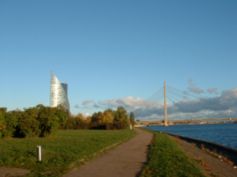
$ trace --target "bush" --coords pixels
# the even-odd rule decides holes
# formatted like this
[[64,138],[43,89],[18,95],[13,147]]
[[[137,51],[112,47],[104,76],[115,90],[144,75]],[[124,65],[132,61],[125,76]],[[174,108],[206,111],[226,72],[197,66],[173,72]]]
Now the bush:
[[5,108],[0,108],[0,136],[4,136],[4,137],[8,136],[21,137],[33,137],[35,136],[44,137],[49,135],[60,127],[64,126],[65,122],[69,115],[69,113],[62,108],[60,107],[56,108],[46,107],[42,105],[38,105],[35,107],[30,108],[23,110],[25,111],[19,111],[19,110],[7,112]]

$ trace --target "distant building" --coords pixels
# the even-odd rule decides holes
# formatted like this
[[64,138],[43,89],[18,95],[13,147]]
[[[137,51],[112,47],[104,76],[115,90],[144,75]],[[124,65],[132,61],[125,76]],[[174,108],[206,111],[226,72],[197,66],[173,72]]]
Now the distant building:
[[56,76],[57,75],[52,74],[51,77],[51,82],[50,87],[51,85],[50,92],[50,106],[52,107],[56,107],[61,106],[65,108],[65,109],[69,111],[70,109],[69,101],[68,96],[68,88],[67,84],[61,82]]

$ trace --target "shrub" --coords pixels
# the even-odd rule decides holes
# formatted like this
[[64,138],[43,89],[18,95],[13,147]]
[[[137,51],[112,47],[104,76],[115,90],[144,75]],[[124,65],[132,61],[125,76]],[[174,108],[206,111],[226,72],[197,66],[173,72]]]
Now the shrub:
[[38,105],[35,107],[30,108],[23,110],[25,111],[19,111],[19,110],[7,112],[5,108],[0,108],[0,136],[4,136],[25,137],[32,137],[36,136],[43,137],[49,135],[57,129],[64,126],[65,122],[69,115],[69,113],[62,108],[61,107],[57,108],[46,107],[42,105]]

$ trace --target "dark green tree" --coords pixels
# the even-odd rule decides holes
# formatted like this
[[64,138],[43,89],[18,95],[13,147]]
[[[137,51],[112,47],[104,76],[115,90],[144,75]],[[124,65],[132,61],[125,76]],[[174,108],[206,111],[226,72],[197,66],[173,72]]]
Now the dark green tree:
[[17,114],[18,121],[15,132],[14,131],[14,136],[16,137],[20,137],[24,138],[25,137],[29,137],[38,136],[39,134],[39,123],[36,118],[37,118],[38,113],[37,109],[33,108],[29,108],[24,111],[18,111]]
[[103,114],[102,112],[97,112],[99,113],[94,113],[91,118],[91,128],[94,129],[105,129],[104,125],[102,124]]
[[59,124],[59,128],[63,128],[65,125],[68,118],[69,120],[70,114],[64,107],[60,106],[56,108],[52,108],[52,109],[56,109],[55,112],[55,114],[57,118],[57,120]]
[[5,119],[6,123],[6,127],[7,127],[5,131],[4,132],[4,136],[6,137],[10,137],[15,136],[16,132],[16,129],[18,124],[18,120],[19,116],[23,113],[21,111],[17,110],[13,111],[11,111],[6,113],[6,117]]
[[39,111],[38,118],[37,116],[37,120],[39,123],[39,131],[40,129],[39,135],[40,137],[44,137],[49,135],[55,131],[56,130],[57,130],[60,124],[59,120],[56,113],[57,113],[57,109],[48,107],[41,107]]
[[0,108],[0,138],[3,136],[4,132],[6,129],[6,121],[5,121],[7,109],[5,108]]

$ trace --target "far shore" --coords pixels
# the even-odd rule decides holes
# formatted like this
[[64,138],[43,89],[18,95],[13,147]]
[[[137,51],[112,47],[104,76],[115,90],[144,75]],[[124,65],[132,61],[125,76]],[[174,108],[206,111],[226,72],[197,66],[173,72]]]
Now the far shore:
[[[171,120],[169,121],[169,125],[198,125],[215,124],[220,124],[233,123],[237,123],[237,118],[214,118],[200,119],[196,118],[194,119],[176,120]],[[136,126],[137,127],[153,126],[157,126],[164,125],[164,121],[162,120],[138,120]]]

